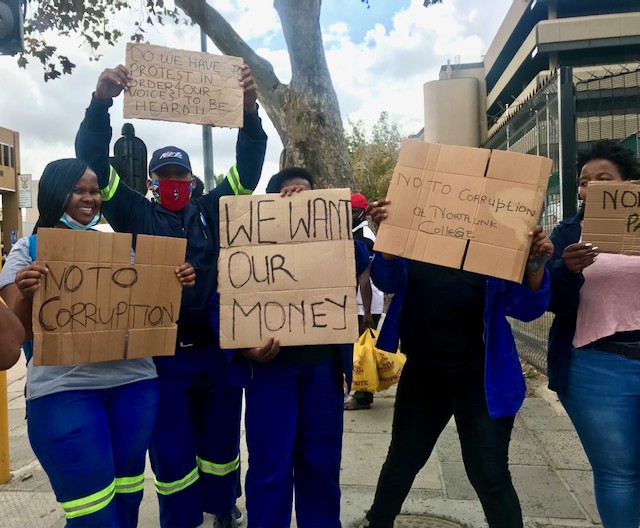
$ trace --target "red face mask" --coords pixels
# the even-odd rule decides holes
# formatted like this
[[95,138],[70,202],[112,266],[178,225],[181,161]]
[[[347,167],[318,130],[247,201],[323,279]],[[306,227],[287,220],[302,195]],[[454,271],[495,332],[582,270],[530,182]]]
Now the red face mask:
[[163,207],[171,211],[178,211],[185,207],[189,200],[191,195],[191,180],[170,180],[160,179],[158,183],[159,201]]

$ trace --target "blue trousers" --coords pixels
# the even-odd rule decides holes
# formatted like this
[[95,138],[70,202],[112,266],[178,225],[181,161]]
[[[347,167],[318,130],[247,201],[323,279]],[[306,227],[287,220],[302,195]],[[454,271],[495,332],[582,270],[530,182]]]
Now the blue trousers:
[[156,415],[158,400],[157,380],[153,379],[128,384],[105,390],[76,390],[57,393],[27,401],[27,420],[30,443],[50,481],[57,499],[62,505],[67,517],[67,527],[136,527],[138,520],[138,510],[143,494],[145,457]]
[[182,349],[175,357],[156,357],[155,361],[159,376],[160,404],[150,447],[150,458],[156,481],[160,512],[160,523],[163,528],[193,528],[203,523],[203,511],[222,517],[230,514],[235,504],[238,479],[240,426],[242,399],[242,389],[228,386],[226,382],[226,358],[210,349]]
[[604,528],[638,528],[640,524],[640,360],[629,359],[615,354],[586,349],[572,349],[567,389],[558,394],[576,429],[593,469],[596,501]]
[[301,528],[327,528],[340,526],[340,496],[339,479],[343,425],[343,390],[342,371],[339,360],[303,365],[254,363],[253,379],[246,391],[246,436],[249,455],[248,470],[245,483],[246,504],[249,528],[288,528],[291,522],[294,487],[297,526]]

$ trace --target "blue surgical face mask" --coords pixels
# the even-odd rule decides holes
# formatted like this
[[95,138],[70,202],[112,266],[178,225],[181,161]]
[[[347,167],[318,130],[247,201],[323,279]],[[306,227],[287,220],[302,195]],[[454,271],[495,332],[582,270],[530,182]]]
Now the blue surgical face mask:
[[79,230],[87,230],[91,228],[99,222],[100,218],[100,214],[97,214],[89,223],[85,225],[78,222],[65,212],[59,220],[70,229]]

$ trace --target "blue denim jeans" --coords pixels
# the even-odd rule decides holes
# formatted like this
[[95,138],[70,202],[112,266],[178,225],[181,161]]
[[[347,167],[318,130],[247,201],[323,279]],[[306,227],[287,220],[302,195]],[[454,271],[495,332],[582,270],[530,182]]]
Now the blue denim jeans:
[[557,394],[566,409],[576,429],[593,469],[596,501],[604,528],[638,528],[640,524],[640,360],[629,359],[616,354],[584,349],[572,349],[569,377],[566,391]]

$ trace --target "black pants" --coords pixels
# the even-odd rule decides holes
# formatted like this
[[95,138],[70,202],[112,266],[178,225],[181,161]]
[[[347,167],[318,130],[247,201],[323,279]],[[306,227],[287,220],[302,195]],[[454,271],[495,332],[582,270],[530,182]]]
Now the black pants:
[[367,515],[370,528],[392,528],[397,516],[418,472],[426,464],[439,436],[451,417],[455,417],[466,473],[482,504],[490,528],[521,528],[523,524],[519,500],[513,487],[508,466],[508,449],[514,417],[491,419],[488,414],[481,371],[459,377],[436,376],[432,370],[409,357],[398,385],[393,422],[391,445],[380,475],[373,504]]
[[[363,404],[369,404],[373,403],[373,393],[362,391],[354,391],[353,397],[358,403]],[[364,320],[363,315],[358,315],[359,326],[359,330],[360,336],[364,331]],[[372,314],[373,323],[376,328],[381,318],[381,314]]]

